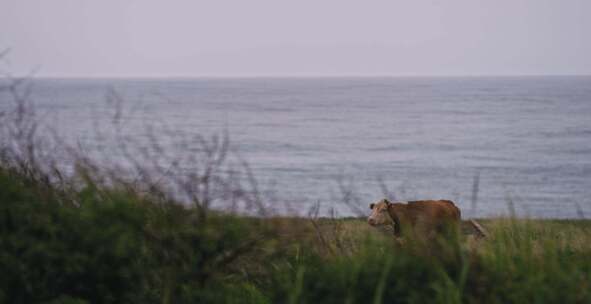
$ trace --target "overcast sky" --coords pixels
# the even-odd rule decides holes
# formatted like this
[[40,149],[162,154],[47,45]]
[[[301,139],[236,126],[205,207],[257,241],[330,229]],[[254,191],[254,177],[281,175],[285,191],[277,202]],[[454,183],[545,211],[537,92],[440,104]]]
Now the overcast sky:
[[405,1],[339,0],[247,0],[225,1],[172,0],[166,1],[132,0],[0,0],[0,49],[11,48],[0,69],[16,74],[38,68],[37,76],[118,76],[275,76],[376,75],[512,75],[535,74],[591,74],[591,0],[445,0],[434,1],[412,0]]

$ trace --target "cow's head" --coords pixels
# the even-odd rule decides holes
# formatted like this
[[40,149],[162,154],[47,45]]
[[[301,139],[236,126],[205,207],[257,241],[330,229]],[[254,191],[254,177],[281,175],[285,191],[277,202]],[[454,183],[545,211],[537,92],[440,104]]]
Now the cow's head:
[[374,226],[378,226],[390,224],[393,222],[389,215],[388,210],[390,203],[387,199],[383,199],[375,203],[370,204],[369,206],[372,212],[368,218],[369,225]]

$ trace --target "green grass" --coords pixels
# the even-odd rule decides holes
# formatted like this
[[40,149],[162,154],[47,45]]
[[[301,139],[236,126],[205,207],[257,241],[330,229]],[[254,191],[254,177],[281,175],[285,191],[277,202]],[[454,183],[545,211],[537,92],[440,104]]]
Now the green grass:
[[591,303],[591,221],[567,220],[486,219],[480,222],[491,234],[486,240],[454,235],[433,241],[407,240],[402,246],[389,236],[370,227],[361,219],[320,219],[314,222],[301,218],[251,218],[189,208],[164,200],[140,195],[129,190],[99,187],[90,183],[78,190],[55,189],[11,170],[0,168],[0,303],[399,303]]

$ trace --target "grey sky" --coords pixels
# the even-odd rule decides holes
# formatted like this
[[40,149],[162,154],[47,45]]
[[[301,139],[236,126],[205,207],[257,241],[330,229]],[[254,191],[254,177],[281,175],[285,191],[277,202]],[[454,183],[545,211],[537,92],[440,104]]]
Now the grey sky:
[[298,0],[294,1],[268,0],[157,1],[143,0],[0,0],[0,48],[10,47],[11,51],[2,69],[18,74],[38,67],[40,76],[171,76],[360,75],[504,75],[527,74],[591,74],[591,0],[471,0],[427,1],[419,0],[397,1]]

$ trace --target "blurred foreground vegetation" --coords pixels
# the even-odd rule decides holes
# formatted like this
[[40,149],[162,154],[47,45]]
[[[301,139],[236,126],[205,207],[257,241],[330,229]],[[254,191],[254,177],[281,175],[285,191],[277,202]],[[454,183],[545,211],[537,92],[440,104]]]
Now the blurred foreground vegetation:
[[401,245],[382,233],[368,227],[364,220],[245,217],[185,207],[156,197],[144,196],[127,189],[99,187],[89,182],[79,190],[62,191],[9,168],[1,168],[0,177],[0,302],[5,303],[394,303],[398,302],[441,303],[591,303],[591,222],[579,220],[570,221],[497,219],[481,221],[491,234],[489,238],[478,240],[459,235],[428,242],[410,240]]

